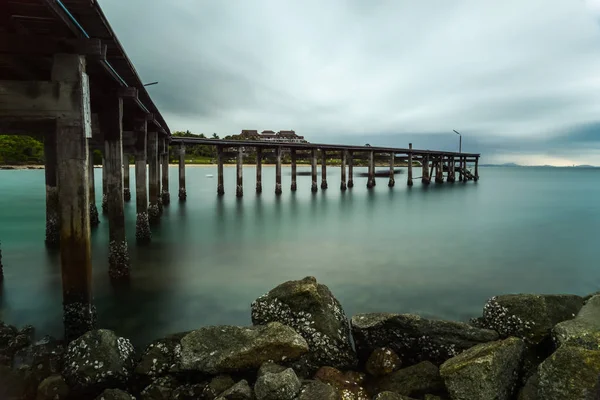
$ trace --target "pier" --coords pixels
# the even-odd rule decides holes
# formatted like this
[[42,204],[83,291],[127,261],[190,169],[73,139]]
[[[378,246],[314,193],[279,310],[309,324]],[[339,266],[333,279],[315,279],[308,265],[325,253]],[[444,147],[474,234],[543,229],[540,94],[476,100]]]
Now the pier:
[[[375,163],[383,159],[389,166],[389,188],[396,185],[395,167],[406,164],[408,186],[417,178],[426,186],[433,177],[435,183],[454,182],[458,172],[459,182],[478,181],[478,154],[449,152],[408,148],[357,146],[251,140],[241,141],[174,137],[117,38],[97,2],[78,0],[30,0],[26,2],[11,1],[3,4],[0,35],[0,134],[22,134],[43,138],[45,153],[46,213],[46,245],[60,249],[65,333],[67,340],[75,338],[96,325],[92,291],[91,230],[99,224],[92,152],[99,149],[103,155],[101,211],[107,216],[110,238],[107,268],[110,279],[127,280],[130,274],[129,244],[126,239],[126,229],[135,229],[136,245],[149,245],[152,240],[152,229],[159,225],[163,208],[171,203],[168,169],[170,151],[177,152],[179,159],[178,200],[183,203],[191,194],[186,190],[185,145],[210,145],[215,147],[218,174],[216,195],[224,195],[223,163],[228,159],[236,159],[236,197],[249,193],[243,182],[244,154],[251,149],[256,150],[256,193],[261,193],[268,183],[276,196],[287,190],[282,187],[282,156],[290,153],[292,181],[290,190],[334,190],[327,180],[327,169],[330,159],[342,160],[340,190],[353,190],[354,159],[368,160],[367,188],[376,190]],[[298,160],[310,161],[311,168],[311,188],[298,188],[296,177]],[[263,183],[261,165],[266,157],[276,159],[276,182]],[[124,202],[136,199],[136,227],[125,226]],[[135,187],[130,186],[129,155],[134,157]],[[320,159],[321,183],[317,182],[317,170]],[[416,178],[414,169],[421,169],[421,176]]]

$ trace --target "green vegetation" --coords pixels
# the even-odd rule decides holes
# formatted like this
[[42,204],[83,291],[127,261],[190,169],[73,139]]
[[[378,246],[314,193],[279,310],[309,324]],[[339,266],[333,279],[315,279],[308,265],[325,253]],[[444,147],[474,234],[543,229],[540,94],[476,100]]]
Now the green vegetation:
[[44,164],[44,158],[43,143],[35,138],[27,136],[7,135],[0,135],[0,165],[21,165],[32,164],[30,165]]

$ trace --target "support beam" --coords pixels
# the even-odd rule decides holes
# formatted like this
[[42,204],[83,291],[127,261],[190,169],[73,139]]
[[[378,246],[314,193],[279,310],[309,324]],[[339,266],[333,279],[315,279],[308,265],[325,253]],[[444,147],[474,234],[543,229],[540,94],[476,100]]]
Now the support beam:
[[163,150],[161,155],[162,169],[161,167],[162,174],[161,179],[162,187],[161,198],[163,206],[166,206],[170,204],[169,179],[169,148],[168,139],[165,135],[162,139],[162,148]]
[[407,185],[410,187],[414,186],[413,185],[413,162],[412,147],[412,143],[409,143],[409,150],[411,150],[408,155],[408,162]]
[[89,208],[88,173],[88,142],[86,138],[86,122],[84,110],[89,109],[89,92],[86,93],[84,81],[88,79],[85,73],[85,59],[81,56],[58,54],[53,59],[52,81],[75,83],[78,89],[72,92],[72,108],[69,115],[57,119],[56,125],[57,159],[60,238],[61,245],[60,256],[63,296],[65,339],[68,342],[95,327],[96,313],[92,301],[92,274]]
[[475,167],[474,176],[474,180],[476,183],[479,179],[478,170],[478,164],[479,158],[478,156],[475,160]]
[[295,148],[290,150],[291,158],[291,191],[294,192],[297,190],[297,156]]
[[50,248],[58,248],[60,244],[59,206],[58,199],[57,176],[57,149],[56,132],[49,132],[44,138],[45,175],[46,187],[46,227],[45,244]]
[[463,182],[464,176],[463,172],[462,157],[458,157],[459,169],[459,182]]
[[223,150],[222,146],[217,145],[217,159],[218,179],[217,194],[220,196],[224,195],[224,189],[223,168]]
[[124,201],[128,203],[131,199],[130,182],[130,174],[129,155],[124,152],[123,155],[123,193]]
[[109,276],[113,279],[125,279],[130,277],[130,262],[128,246],[126,238],[125,229],[123,186],[123,164],[122,135],[123,101],[122,97],[116,96],[106,102],[101,119],[101,127],[104,134],[106,170],[108,215],[109,227]]
[[136,120],[134,132],[136,138],[135,147],[136,203],[136,240],[138,244],[145,244],[151,242],[151,231],[149,223],[148,204],[147,173],[146,162],[147,164],[147,121],[144,119]]
[[179,151],[179,192],[178,196],[180,202],[185,202],[187,198],[186,186],[185,177],[185,144],[180,142]]
[[322,163],[321,170],[322,168],[321,179],[321,189],[323,190],[327,189],[328,185],[327,184],[327,174],[326,170],[327,168],[326,161],[327,163],[327,158],[326,151],[322,149],[321,151],[322,161],[321,159]]
[[89,147],[89,138],[88,141],[88,146],[89,150],[88,161],[88,176],[89,198],[90,220],[90,226],[94,227],[98,226],[100,222],[97,208],[96,204],[95,185],[94,160],[93,153],[93,149]]
[[374,169],[375,169],[374,164],[374,151],[370,151],[369,154],[368,169],[368,173],[367,188],[370,189],[374,187],[375,185],[374,180],[375,182]]
[[390,153],[390,163],[389,178],[388,187],[393,187],[395,186],[394,169],[394,161],[395,155],[392,151],[392,153]]
[[38,55],[51,55],[59,53],[83,55],[93,57],[96,59],[105,59],[106,55],[106,46],[102,46],[100,39],[76,39],[56,38],[46,35],[24,35],[0,33],[0,53],[7,54]]
[[450,156],[448,159],[447,182],[452,183],[456,182],[455,181],[455,161],[453,156]]
[[354,184],[353,183],[353,154],[352,150],[347,152],[348,160],[348,180],[347,187],[349,188],[353,188]]
[[275,193],[276,195],[280,195],[282,194],[281,171],[282,173],[281,156],[282,151],[281,147],[277,147],[276,150],[276,178]]
[[426,185],[430,184],[429,165],[429,156],[428,154],[422,157],[422,182],[425,186]]
[[439,156],[439,157],[436,161],[436,174],[435,183],[439,184],[444,182],[443,175],[443,156]]
[[159,203],[160,199],[159,193],[160,193],[159,169],[158,156],[158,132],[153,131],[147,133],[148,139],[148,159],[149,181],[149,201],[148,216],[150,225],[157,225],[160,221],[160,207]]
[[262,193],[262,156],[263,158],[262,152],[262,148],[256,148],[256,193],[258,194]]
[[346,169],[347,151],[342,149],[341,154],[341,177],[340,188],[343,192],[347,189],[346,176]]
[[239,146],[237,150],[236,176],[236,197],[243,197],[243,147]]
[[313,147],[311,154],[311,176],[312,180],[311,187],[311,192],[315,194],[318,190],[317,183],[317,149]]

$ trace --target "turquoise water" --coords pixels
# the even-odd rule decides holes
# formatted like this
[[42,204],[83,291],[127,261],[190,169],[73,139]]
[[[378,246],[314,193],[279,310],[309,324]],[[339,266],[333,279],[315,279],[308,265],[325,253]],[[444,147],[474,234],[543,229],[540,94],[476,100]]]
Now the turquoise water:
[[[187,167],[188,200],[183,205],[177,202],[177,168],[170,167],[172,204],[166,209],[160,226],[154,229],[152,245],[138,248],[134,243],[135,201],[126,204],[126,221],[132,261],[132,279],[129,287],[111,287],[107,272],[108,225],[105,218],[92,235],[95,302],[100,324],[142,343],[162,335],[213,324],[250,324],[250,302],[282,281],[313,275],[330,287],[349,315],[365,312],[413,312],[425,316],[463,320],[480,314],[485,299],[495,294],[519,292],[586,294],[600,289],[598,230],[600,226],[600,169],[481,168],[479,182],[422,186],[417,182],[411,190],[405,184],[405,174],[397,177],[397,186],[390,191],[386,178],[378,178],[375,190],[367,191],[365,177],[355,177],[355,188],[344,193],[339,190],[339,168],[328,167],[329,189],[310,194],[310,176],[299,176],[297,193],[290,193],[289,167],[284,167],[283,196],[274,196],[274,168],[263,168],[263,194],[255,195],[254,167],[244,167],[244,198],[235,198],[235,168],[225,168],[225,197],[217,198],[216,189],[216,167]],[[40,334],[62,335],[61,279],[58,256],[44,248],[45,204],[44,170],[25,170],[21,171],[0,171],[0,230],[5,278],[0,297],[0,319],[15,325],[34,324]],[[98,205],[101,197],[101,170],[96,171]]]

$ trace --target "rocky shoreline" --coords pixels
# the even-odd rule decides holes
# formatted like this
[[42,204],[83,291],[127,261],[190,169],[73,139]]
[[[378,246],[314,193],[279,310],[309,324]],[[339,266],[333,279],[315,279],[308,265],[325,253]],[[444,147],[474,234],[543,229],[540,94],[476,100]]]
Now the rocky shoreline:
[[20,329],[0,323],[0,399],[105,399],[177,400],[182,399],[231,400],[343,400],[347,399],[406,400],[414,399],[431,400],[590,400],[600,398],[600,295],[587,296],[518,294],[493,297],[484,305],[482,316],[467,323],[426,319],[412,314],[373,313],[357,315],[348,320],[340,304],[327,287],[311,276],[298,281],[284,282],[251,304],[252,327],[210,326],[156,340],[145,349],[134,349],[129,340],[105,329],[91,330],[68,344],[48,337],[32,343],[33,327]]

